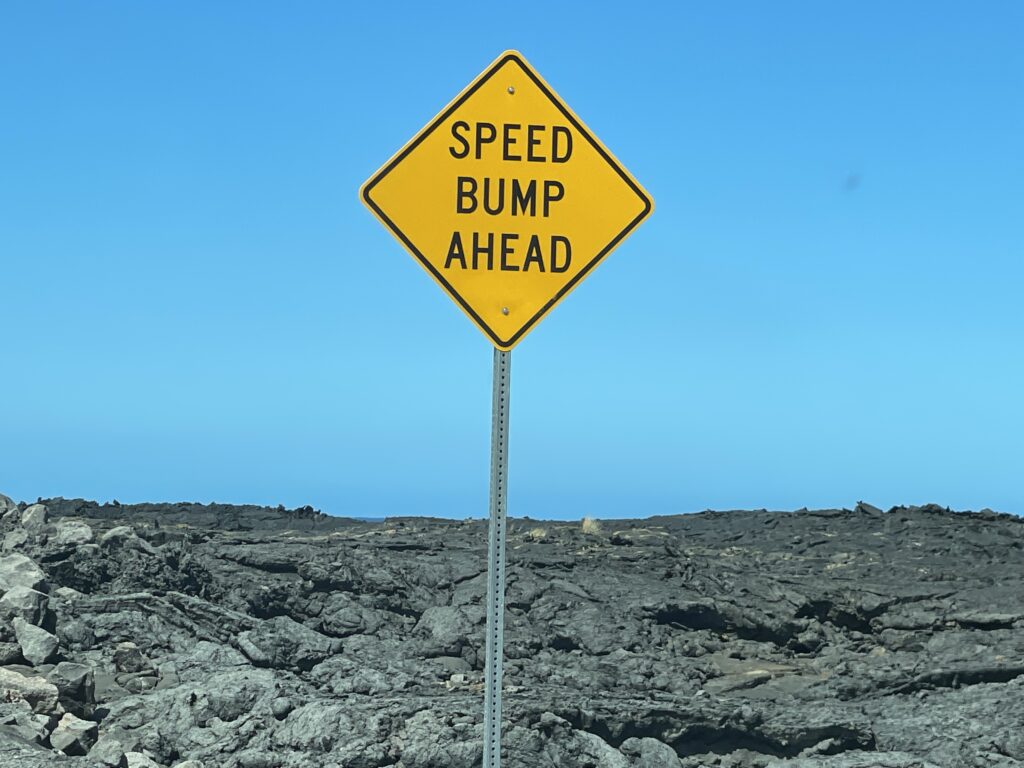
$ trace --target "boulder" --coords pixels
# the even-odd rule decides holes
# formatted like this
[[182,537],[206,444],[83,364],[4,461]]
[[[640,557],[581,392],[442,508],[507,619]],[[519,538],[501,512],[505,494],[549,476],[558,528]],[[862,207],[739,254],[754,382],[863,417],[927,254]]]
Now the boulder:
[[36,563],[28,557],[18,552],[0,557],[0,592],[6,592],[17,586],[22,586],[42,592],[48,592],[46,576]]
[[25,701],[35,713],[54,713],[59,711],[59,694],[56,686],[41,677],[34,676],[29,677],[8,669],[0,668],[0,701]]
[[238,648],[257,666],[287,669],[309,670],[341,649],[340,641],[329,638],[285,616],[280,616],[261,622],[257,628],[241,633],[238,638]]
[[634,737],[625,740],[620,747],[621,752],[632,759],[630,764],[631,768],[679,768],[680,760],[675,750],[663,742],[653,738],[638,738]]
[[139,673],[149,668],[150,664],[136,644],[131,642],[122,642],[117,645],[114,651],[113,658],[114,664],[117,671],[123,673]]
[[82,716],[90,716],[95,703],[95,674],[93,668],[87,665],[70,662],[60,662],[47,675],[47,680],[57,687],[60,701],[66,710]]
[[161,766],[143,753],[134,751],[126,753],[127,763],[127,768],[161,768]]
[[100,768],[127,768],[128,763],[124,747],[119,740],[106,736],[101,736],[90,750],[88,755],[90,763]]
[[52,718],[46,715],[34,714],[23,701],[13,707],[7,707],[5,713],[0,716],[0,728],[28,743],[43,745],[48,739]]
[[21,526],[26,530],[33,533],[38,533],[45,527],[48,521],[48,509],[45,505],[37,503],[29,506],[21,513]]
[[20,646],[15,642],[6,642],[0,642],[0,665],[5,665],[20,662],[22,658]]
[[101,535],[98,542],[103,546],[111,546],[120,545],[127,541],[136,535],[133,528],[127,525],[121,525],[110,529]]
[[17,528],[6,533],[0,548],[4,552],[10,552],[18,549],[25,545],[29,539],[29,534],[22,528]]
[[12,622],[17,640],[25,659],[34,666],[38,666],[52,660],[57,652],[59,644],[58,640],[54,635],[42,628],[29,623],[20,617],[16,617]]
[[45,616],[48,599],[43,593],[25,586],[16,586],[5,592],[0,601],[0,617],[5,617],[11,619],[18,617],[31,624],[39,626]]
[[96,741],[97,729],[97,723],[81,719],[70,713],[63,716],[50,736],[51,746],[67,755],[85,755]]
[[84,545],[93,541],[94,535],[92,528],[84,522],[72,520],[58,522],[51,541],[59,547],[75,547]]

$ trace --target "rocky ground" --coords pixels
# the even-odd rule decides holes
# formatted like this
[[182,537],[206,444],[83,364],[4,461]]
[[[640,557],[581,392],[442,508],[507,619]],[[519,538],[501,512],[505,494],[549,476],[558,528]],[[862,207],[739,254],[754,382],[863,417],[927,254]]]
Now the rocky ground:
[[[957,514],[934,506],[880,511],[862,503],[852,510],[708,513],[588,525],[517,520],[511,524],[508,577],[504,763],[510,768],[678,768],[698,766],[805,768],[1024,766],[1024,519],[986,512]],[[312,511],[187,504],[121,506],[55,498],[28,506],[0,498],[0,767],[105,766],[204,768],[470,768],[480,765],[486,523],[409,518],[370,523],[327,517]]]

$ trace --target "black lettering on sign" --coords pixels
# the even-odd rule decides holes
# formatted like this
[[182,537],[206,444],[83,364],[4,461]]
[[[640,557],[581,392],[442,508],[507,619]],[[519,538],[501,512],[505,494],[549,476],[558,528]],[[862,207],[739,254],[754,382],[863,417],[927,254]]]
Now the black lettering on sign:
[[466,158],[470,150],[470,145],[467,139],[459,134],[459,130],[469,130],[469,124],[464,121],[457,121],[452,126],[452,132],[453,138],[461,144],[463,148],[461,151],[456,151],[455,147],[450,147],[449,150],[453,157],[460,159]]
[[568,271],[571,265],[571,242],[566,236],[553,235],[543,244],[539,235],[531,234],[521,266],[515,258],[520,235],[516,233],[472,233],[472,250],[468,259],[461,232],[453,232],[444,268],[450,269],[457,264],[462,269],[495,271],[526,272],[535,269],[540,272],[563,273]]
[[528,215],[532,217],[536,215],[536,180],[531,180],[524,189],[518,178],[513,178],[511,186],[511,198],[510,211],[512,216],[521,215]]
[[543,216],[548,218],[551,203],[562,200],[564,196],[564,185],[560,182],[556,180],[545,180],[544,184],[543,203]]
[[493,270],[493,257],[494,237],[493,233],[487,233],[487,247],[481,246],[479,237],[479,233],[473,232],[473,239],[472,269],[477,270],[479,267],[478,257],[485,254],[487,258],[487,264],[486,269],[489,271]]
[[[573,136],[569,127],[561,125],[549,126],[541,124],[529,124],[525,126],[525,141],[522,135],[524,125],[517,123],[503,123],[499,126],[485,121],[478,121],[473,124],[460,120],[451,124],[451,133],[454,140],[448,149],[455,159],[465,159],[472,153],[477,160],[481,159],[486,145],[497,142],[500,134],[502,159],[508,162],[526,161],[536,163],[565,163],[571,158],[573,150]],[[525,142],[525,157],[520,147]]]
[[459,214],[475,212],[477,206],[477,202],[475,194],[477,189],[477,182],[474,178],[460,175],[457,179],[457,199],[456,212]]
[[540,272],[544,272],[545,270],[539,238],[537,235],[532,235],[528,247],[523,266],[523,272],[529,271],[531,264],[536,264]]
[[484,144],[493,143],[497,136],[497,130],[493,124],[485,122],[478,122],[476,126],[476,149],[475,156],[477,160],[481,159],[482,153],[482,147]]
[[[572,135],[567,127],[561,126],[554,126],[552,129],[552,157],[551,159],[553,163],[564,163],[568,161],[571,156],[573,147],[572,142]],[[562,153],[558,150],[560,149],[559,136],[563,137],[564,145]]]
[[453,261],[457,259],[461,265],[462,269],[466,269],[466,262],[460,233],[456,230],[453,234],[448,253],[445,262],[445,269],[449,269]]
[[517,139],[510,136],[511,131],[518,131],[522,128],[520,124],[504,124],[503,131],[503,161],[518,161],[522,160],[522,155],[512,155],[510,152],[510,147],[517,143]]
[[[571,244],[567,237],[557,235],[553,235],[551,239],[551,272],[558,273],[563,273],[567,271],[571,262]],[[557,260],[558,256],[558,249],[556,246],[560,243],[564,246],[564,262],[559,264]]]
[[532,124],[527,126],[527,162],[546,162],[546,158],[540,155],[534,155],[534,147],[541,145],[541,139],[533,137],[535,133],[545,132],[547,126],[541,125],[536,125]]
[[[497,215],[501,213],[504,208],[505,178],[493,179],[486,177],[483,180],[483,205],[485,212],[491,215]],[[490,199],[491,181],[496,182],[497,190],[497,205],[492,205]]]
[[501,252],[500,269],[504,271],[519,271],[520,267],[518,265],[508,264],[507,259],[513,252],[513,246],[509,246],[509,242],[518,239],[518,234],[506,233],[501,234]]

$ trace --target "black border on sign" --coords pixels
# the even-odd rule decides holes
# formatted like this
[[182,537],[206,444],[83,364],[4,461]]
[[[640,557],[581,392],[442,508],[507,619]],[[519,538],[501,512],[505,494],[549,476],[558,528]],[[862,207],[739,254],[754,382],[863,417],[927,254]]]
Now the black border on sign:
[[[638,225],[653,209],[652,201],[633,179],[534,72],[518,53],[509,53],[500,58],[468,88],[365,184],[362,190],[363,201],[394,234],[487,334],[497,347],[507,350],[514,346],[536,323]],[[520,329],[507,340],[502,339],[493,331],[381,208],[372,200],[371,193],[374,187],[430,135],[442,123],[499,70],[508,61],[515,62],[578,131],[618,174],[644,203],[644,209],[631,221],[588,263],[526,322]]]

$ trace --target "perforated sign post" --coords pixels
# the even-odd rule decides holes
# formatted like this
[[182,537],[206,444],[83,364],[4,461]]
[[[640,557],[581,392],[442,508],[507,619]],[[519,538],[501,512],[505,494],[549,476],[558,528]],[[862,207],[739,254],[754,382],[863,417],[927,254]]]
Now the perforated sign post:
[[652,199],[518,52],[503,53],[361,187],[360,198],[494,345],[494,371],[485,690],[484,767],[500,768],[501,683],[502,679],[510,350],[653,211]]

